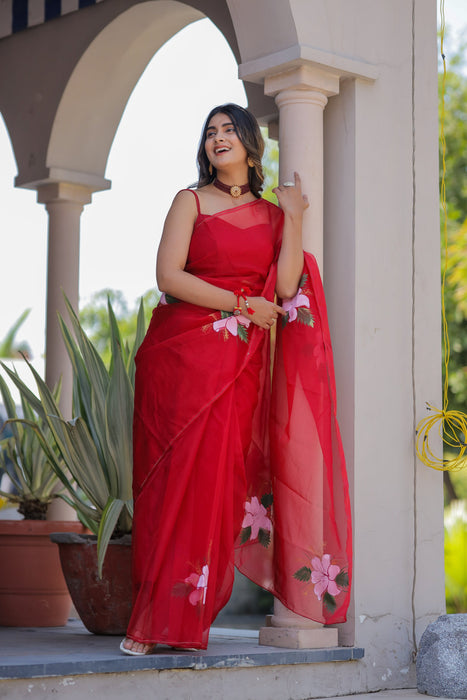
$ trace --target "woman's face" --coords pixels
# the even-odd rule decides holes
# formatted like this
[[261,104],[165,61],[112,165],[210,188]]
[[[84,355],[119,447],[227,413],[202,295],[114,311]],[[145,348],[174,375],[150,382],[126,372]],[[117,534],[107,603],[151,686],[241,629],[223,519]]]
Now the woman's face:
[[206,131],[205,149],[208,159],[217,170],[222,170],[226,167],[242,164],[246,164],[248,155],[246,150],[239,138],[236,132],[235,127],[231,119],[228,115],[221,113],[217,113],[211,119]]

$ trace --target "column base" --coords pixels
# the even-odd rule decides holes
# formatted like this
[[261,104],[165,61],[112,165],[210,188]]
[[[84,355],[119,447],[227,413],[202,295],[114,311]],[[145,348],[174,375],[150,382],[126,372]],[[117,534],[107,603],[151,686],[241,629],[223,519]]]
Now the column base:
[[336,628],[324,627],[313,629],[303,629],[292,627],[279,627],[271,625],[271,616],[267,616],[266,621],[266,626],[259,629],[259,645],[296,649],[327,648],[338,646],[338,631]]

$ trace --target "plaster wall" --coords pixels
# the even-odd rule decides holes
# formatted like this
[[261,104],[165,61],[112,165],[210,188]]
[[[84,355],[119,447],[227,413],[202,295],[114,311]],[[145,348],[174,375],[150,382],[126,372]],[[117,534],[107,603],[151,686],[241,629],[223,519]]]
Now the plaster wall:
[[[35,187],[42,181],[65,181],[88,186],[95,190],[107,189],[109,185],[104,176],[109,151],[124,108],[138,79],[149,61],[162,44],[187,24],[207,16],[217,25],[229,42],[235,56],[239,58],[238,46],[230,14],[224,1],[210,0],[192,0],[188,3],[175,0],[114,0],[88,7],[0,40],[0,106],[12,143],[18,168],[16,186]],[[250,104],[255,111],[269,116],[275,112],[274,102],[263,94],[260,86],[251,84],[246,87]]]
[[[336,361],[339,417],[353,484],[355,550],[354,589],[355,613],[355,644],[365,647],[365,658],[360,665],[367,690],[403,687],[414,683],[413,652],[427,623],[444,611],[443,524],[442,477],[415,460],[413,443],[416,423],[426,416],[425,400],[440,406],[441,370],[440,340],[437,121],[436,3],[415,4],[414,82],[412,87],[412,2],[381,3],[364,22],[369,3],[362,2],[353,7],[357,22],[345,17],[348,8],[342,7],[344,18],[334,32],[328,22],[328,44],[321,38],[322,49],[353,50],[344,36],[348,33],[365,58],[378,59],[378,79],[372,84],[361,81],[342,81],[339,95],[331,98],[325,112],[325,230],[324,275]],[[338,3],[312,3],[328,16]],[[351,621],[343,626],[342,638],[350,638]],[[350,32],[342,33],[343,26],[352,27]]]

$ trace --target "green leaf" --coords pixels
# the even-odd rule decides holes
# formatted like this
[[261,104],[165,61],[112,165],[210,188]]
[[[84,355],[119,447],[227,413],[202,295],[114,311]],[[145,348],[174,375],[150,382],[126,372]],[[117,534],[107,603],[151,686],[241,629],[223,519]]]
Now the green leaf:
[[302,276],[299,283],[299,288],[303,288],[306,283],[308,279],[308,274],[306,273],[302,275]]
[[127,372],[130,380],[131,385],[134,390],[135,378],[135,356],[144,338],[146,329],[145,316],[145,311],[143,298],[141,298],[137,316],[137,325],[135,338],[133,345],[128,354]]
[[226,311],[222,310],[221,313],[221,319],[225,319],[228,318],[233,315],[231,312]]
[[266,508],[270,507],[273,503],[273,495],[274,494],[270,493],[268,494],[264,494],[261,499],[261,504]]
[[325,606],[330,613],[333,613],[337,607],[336,602],[334,597],[327,592],[326,592],[323,597],[323,602]]
[[0,342],[0,357],[10,358],[19,355],[18,351],[19,349],[17,345],[15,348],[15,337],[20,327],[24,322],[32,309],[29,308],[24,311],[9,330],[7,334]]
[[242,529],[240,539],[240,543],[243,544],[247,542],[250,538],[251,536],[251,526],[249,526]]
[[312,314],[307,307],[297,307],[297,321],[305,326],[314,327],[314,318]]
[[341,570],[337,576],[336,575],[335,581],[337,585],[343,588],[348,588],[349,584],[349,578],[348,574],[345,570]]
[[114,370],[110,382],[106,402],[106,430],[107,442],[116,470],[109,470],[110,491],[113,496],[118,495],[123,500],[131,499],[132,492],[132,430],[134,393],[120,353],[116,347],[114,354]]
[[309,567],[304,566],[298,570],[293,575],[295,579],[303,582],[307,582],[311,579],[311,575],[312,571]]
[[98,533],[97,548],[98,570],[99,578],[102,578],[102,572],[103,564],[109,541],[115,529],[122,510],[124,506],[124,502],[120,499],[110,497],[102,513]]
[[[6,365],[4,363],[0,363],[2,367],[33,409],[40,417],[45,419],[45,412],[40,400],[19,377],[17,373],[12,370]],[[33,367],[28,363],[34,375]]]
[[264,529],[260,528],[258,532],[258,540],[261,545],[266,548],[270,545],[271,537],[270,532]]
[[238,331],[237,329],[238,336],[243,342],[248,343],[248,332],[247,330],[242,324],[238,323]]
[[289,312],[286,312],[286,314],[282,316],[281,324],[282,322],[282,328],[285,328],[288,322],[289,318]]
[[167,303],[170,304],[180,303],[180,300],[173,296],[169,294],[165,293],[165,298]]
[[[17,419],[16,407],[8,387],[3,377],[0,376],[0,391],[5,408],[8,418],[13,419]],[[16,422],[10,423],[10,427],[16,440],[20,440],[19,430]]]

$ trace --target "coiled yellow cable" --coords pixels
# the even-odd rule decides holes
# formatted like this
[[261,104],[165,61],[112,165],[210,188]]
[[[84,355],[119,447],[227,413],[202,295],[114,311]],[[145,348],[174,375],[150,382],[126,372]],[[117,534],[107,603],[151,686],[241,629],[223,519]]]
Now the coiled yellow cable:
[[[445,104],[446,62],[444,52],[445,20],[444,0],[440,0],[440,45],[443,64],[442,96],[441,101],[440,136],[442,155],[442,175],[440,196],[443,213],[444,262],[441,293],[443,341],[444,347],[444,367],[445,371],[443,399],[443,409],[440,410],[427,403],[427,408],[432,414],[418,423],[416,430],[416,453],[420,460],[427,466],[442,471],[458,471],[467,465],[466,449],[467,429],[467,415],[459,411],[448,410],[448,368],[450,356],[450,345],[446,315],[445,300],[445,287],[447,272],[448,248],[446,191],[445,183],[446,169],[446,146],[444,126],[445,120]],[[437,427],[437,434],[451,451],[457,451],[457,455],[449,459],[439,458],[432,451],[429,444],[429,433]]]

